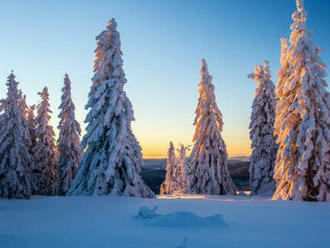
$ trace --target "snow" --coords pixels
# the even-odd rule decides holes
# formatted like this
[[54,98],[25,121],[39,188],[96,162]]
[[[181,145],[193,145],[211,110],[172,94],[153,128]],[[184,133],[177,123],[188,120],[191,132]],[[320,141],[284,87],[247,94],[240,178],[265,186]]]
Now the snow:
[[[11,248],[15,247],[26,248],[55,248],[60,247],[71,248],[76,247],[93,248],[97,247],[104,248],[168,248],[183,247],[190,248],[249,247],[253,248],[306,247],[313,247],[317,248],[330,247],[330,238],[328,234],[330,227],[330,203],[322,202],[271,201],[270,197],[254,196],[228,196],[184,195],[174,198],[161,196],[157,199],[109,196],[95,197],[56,197],[34,196],[29,200],[0,200],[0,241],[1,247]],[[164,217],[173,214],[178,218],[182,218],[181,212],[191,213],[191,218],[200,219],[209,216],[221,215],[226,225],[217,225],[186,226],[170,225],[171,220],[167,221],[168,225],[147,225],[142,221],[137,219],[136,215],[143,206],[150,209],[157,205],[156,213]]]
[[151,209],[144,206],[139,209],[137,217],[138,219],[142,220],[142,223],[148,226],[164,227],[177,228],[210,227],[214,226],[217,227],[226,225],[221,215],[216,215],[204,217],[201,217],[191,212],[187,211],[176,211],[164,214],[160,214],[156,213],[157,208],[155,205],[153,209]]

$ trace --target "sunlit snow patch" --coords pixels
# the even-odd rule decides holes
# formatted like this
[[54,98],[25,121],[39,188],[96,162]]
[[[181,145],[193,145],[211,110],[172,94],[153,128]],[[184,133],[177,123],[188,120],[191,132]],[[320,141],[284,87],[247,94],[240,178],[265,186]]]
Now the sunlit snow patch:
[[136,218],[142,221],[145,225],[150,226],[162,227],[183,228],[191,228],[214,227],[218,227],[227,226],[221,215],[215,215],[204,217],[199,216],[191,212],[185,211],[176,211],[164,214],[156,213],[157,208],[156,206],[152,209],[144,206],[139,209]]

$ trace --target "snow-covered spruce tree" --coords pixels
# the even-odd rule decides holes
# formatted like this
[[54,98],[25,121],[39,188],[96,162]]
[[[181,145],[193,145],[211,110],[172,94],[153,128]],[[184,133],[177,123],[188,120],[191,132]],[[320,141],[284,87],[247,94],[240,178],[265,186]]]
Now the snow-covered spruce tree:
[[34,115],[33,110],[34,112],[35,107],[34,105],[29,108],[26,102],[26,95],[23,94],[22,90],[19,90],[19,102],[18,104],[22,112],[24,117],[27,121],[28,131],[29,137],[30,137],[27,144],[26,145],[32,158],[29,162],[29,166],[28,164],[30,174],[31,182],[31,191],[32,193],[36,191],[38,189],[37,188],[33,179],[32,175],[34,167],[34,152],[33,152],[36,142],[35,132]]
[[0,198],[29,198],[31,194],[31,188],[29,164],[32,159],[28,150],[29,138],[27,122],[23,115],[22,111],[19,105],[20,99],[19,93],[17,87],[19,83],[15,81],[15,77],[12,72],[9,76],[6,84],[8,88],[7,98],[2,100],[0,106],[1,115],[0,116]]
[[180,146],[180,149],[178,149],[179,154],[177,157],[175,154],[175,150],[174,146],[172,142],[170,142],[170,146],[168,152],[167,162],[166,173],[165,179],[161,186],[161,194],[182,194],[186,192],[187,185],[186,178],[186,169],[188,160],[185,155],[188,148],[183,145]]
[[177,160],[175,153],[175,148],[172,142],[170,142],[170,144],[167,155],[167,162],[165,179],[161,186],[161,194],[173,194],[176,189],[175,175],[175,171]]
[[127,81],[122,66],[123,64],[120,37],[115,20],[113,18],[108,24],[106,28],[101,34],[96,37],[97,43],[97,47],[95,51],[96,57],[94,68],[94,75],[88,102],[86,106],[89,111],[85,121],[88,123],[85,135],[82,142],[82,149],[85,149],[77,174],[67,195],[114,195],[144,197],[154,197],[153,193],[145,184],[139,174],[142,163],[142,158],[141,149],[131,129],[131,121],[134,121],[132,106],[124,90],[124,85]]
[[177,159],[177,165],[175,169],[175,178],[183,194],[184,188],[185,181],[184,183],[185,176],[185,168],[186,152],[186,148],[182,143],[178,151],[179,155]]
[[36,107],[35,105],[31,105],[28,109],[27,113],[27,117],[28,127],[31,143],[30,145],[30,149],[29,149],[32,156],[34,157],[33,152],[34,146],[35,148],[36,140],[36,122],[34,112]]
[[50,123],[51,116],[49,114],[53,112],[50,109],[48,90],[46,86],[42,91],[43,92],[38,93],[41,97],[41,102],[38,106],[36,120],[35,118],[36,126],[36,139],[37,141],[33,152],[35,161],[33,170],[32,175],[33,183],[36,185],[37,189],[33,194],[42,195],[55,195],[56,187],[56,180],[57,174],[56,169],[57,157],[54,134],[53,128]]
[[189,163],[189,159],[187,158],[186,157],[186,151],[190,148],[181,144],[180,149],[177,151],[179,152],[179,156],[178,156],[174,174],[175,175],[175,179],[177,183],[178,186],[177,193],[181,193],[182,194],[186,192],[187,188],[187,177],[186,179],[187,168]]
[[327,84],[325,80],[326,74],[325,70],[326,66],[322,61],[318,54],[321,49],[313,42],[309,38],[311,31],[305,28],[306,16],[302,0],[297,0],[297,9],[292,16],[294,22],[291,27],[292,31],[290,38],[290,45],[286,44],[285,40],[282,40],[281,68],[278,74],[279,83],[276,89],[276,93],[279,100],[276,107],[275,129],[275,133],[278,137],[279,149],[277,155],[274,176],[277,182],[277,187],[272,199],[282,199],[312,201],[330,201],[330,116],[328,94],[326,90]]
[[276,139],[274,135],[274,129],[275,109],[276,105],[274,84],[272,82],[268,64],[268,60],[264,62],[264,67],[259,65],[254,67],[255,72],[247,76],[259,84],[258,85],[255,91],[255,95],[252,106],[251,120],[249,128],[250,128],[250,135],[252,151],[250,169],[250,186],[252,194],[273,194],[275,190],[275,182],[273,179],[273,175],[277,149]]
[[227,167],[227,155],[226,146],[221,136],[222,127],[223,127],[222,115],[216,103],[216,99],[214,93],[214,86],[212,83],[212,78],[209,74],[206,62],[203,58],[200,75],[201,75],[201,80],[199,84],[199,93],[200,95],[197,108],[195,112],[196,114],[194,123],[195,129],[194,140],[194,146],[191,155],[191,162],[189,166],[187,192],[193,194],[215,194],[217,195],[230,194],[236,195],[236,188],[233,183]]
[[30,144],[29,145],[29,152],[32,158],[29,165],[30,170],[31,174],[31,190],[32,192],[36,192],[37,190],[37,186],[36,186],[32,176],[34,168],[34,152],[36,144],[36,125],[34,112],[36,107],[35,105],[32,105],[28,108],[27,113],[27,121]]
[[26,95],[23,95],[23,94],[22,90],[19,90],[19,104],[18,102],[20,109],[21,107],[21,110],[25,119],[27,119],[28,109],[28,107],[26,101]]
[[76,174],[81,156],[80,145],[80,132],[81,134],[80,124],[76,121],[75,116],[75,107],[72,101],[71,92],[71,82],[68,75],[65,73],[64,83],[64,87],[62,88],[62,92],[61,103],[59,107],[61,111],[59,115],[60,121],[58,128],[60,130],[59,135],[58,142],[57,140],[59,156],[57,168],[58,173],[57,190],[57,194],[64,196],[69,189]]

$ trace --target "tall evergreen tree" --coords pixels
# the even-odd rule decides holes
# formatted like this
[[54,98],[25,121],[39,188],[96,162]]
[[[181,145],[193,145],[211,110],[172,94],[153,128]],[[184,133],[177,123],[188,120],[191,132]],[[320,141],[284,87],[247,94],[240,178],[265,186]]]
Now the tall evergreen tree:
[[0,116],[0,198],[29,198],[31,194],[31,187],[29,165],[31,157],[28,151],[29,137],[26,118],[24,118],[21,107],[19,106],[20,100],[20,96],[17,87],[19,83],[15,81],[15,77],[13,71],[9,76],[6,84],[8,88],[7,98],[2,100],[0,106],[0,112],[2,112]]
[[35,105],[31,105],[28,109],[27,114],[27,119],[29,132],[30,136],[31,143],[30,147],[32,147],[29,149],[32,156],[33,157],[34,157],[33,152],[33,150],[36,144],[36,122],[34,112],[36,107]]
[[88,102],[86,106],[89,111],[85,121],[88,123],[85,135],[82,142],[82,147],[85,151],[79,167],[78,172],[67,195],[116,195],[146,197],[154,197],[153,193],[145,184],[139,174],[142,163],[142,158],[141,149],[131,129],[131,121],[134,121],[132,106],[124,90],[124,85],[127,81],[122,66],[123,63],[119,31],[117,31],[117,24],[113,18],[108,24],[105,30],[100,33],[96,38],[97,42],[97,47],[95,51],[96,57],[94,68],[94,75]]
[[34,154],[36,143],[36,124],[34,112],[36,107],[35,105],[32,105],[28,108],[27,113],[27,121],[29,137],[30,143],[28,147],[29,147],[29,152],[31,156],[32,160],[31,160],[29,165],[31,176],[31,191],[33,192],[37,192],[38,190],[37,185],[36,185],[34,180],[33,179],[33,171],[35,167],[34,163],[34,159],[35,155]]
[[81,155],[80,148],[80,132],[81,134],[80,124],[76,121],[75,116],[75,107],[72,101],[71,94],[71,82],[68,75],[65,73],[64,83],[64,87],[62,88],[62,92],[61,103],[59,107],[61,111],[59,115],[60,121],[58,128],[60,131],[58,141],[57,140],[59,154],[58,167],[57,195],[65,195],[69,189],[76,174],[78,167]]
[[32,159],[29,162],[29,166],[28,164],[31,181],[31,191],[32,193],[36,191],[37,189],[36,185],[32,179],[33,179],[32,175],[34,167],[34,154],[33,150],[35,146],[36,142],[35,131],[35,125],[33,125],[34,119],[34,114],[33,112],[35,107],[29,108],[26,102],[26,95],[23,94],[22,90],[19,90],[19,100],[18,105],[21,110],[24,117],[27,121],[29,139],[26,141],[29,142],[25,145],[27,146]]
[[186,168],[189,160],[186,157],[186,150],[189,148],[181,144],[180,149],[177,150],[179,154],[178,157],[175,153],[175,149],[172,142],[170,142],[170,146],[168,150],[167,157],[167,163],[165,179],[161,186],[161,194],[182,194],[186,192],[187,185],[186,176]]
[[302,0],[297,0],[297,9],[292,16],[294,22],[291,26],[291,33],[289,46],[282,40],[281,68],[278,74],[279,81],[276,91],[277,96],[279,100],[276,107],[275,133],[278,137],[279,148],[277,156],[274,176],[277,182],[277,187],[273,199],[305,200],[306,201],[330,201],[330,134],[329,130],[330,126],[330,104],[327,100],[329,95],[326,90],[327,84],[325,80],[326,74],[325,70],[326,66],[318,55],[321,50],[316,44],[309,39],[312,33],[311,31],[305,28],[306,20],[306,14]]
[[22,112],[25,119],[27,119],[28,107],[26,101],[26,95],[23,94],[22,90],[19,90],[19,102],[18,104],[21,109]]
[[186,151],[190,148],[184,145],[182,143],[179,150],[178,149],[179,155],[177,159],[177,165],[175,169],[175,178],[178,185],[178,192],[181,193],[186,193],[187,189],[187,179],[186,175],[187,173],[187,169],[189,165],[189,160],[190,159],[186,158]]
[[49,114],[53,112],[50,109],[48,90],[46,86],[42,91],[43,92],[38,93],[41,97],[41,102],[38,106],[37,114],[36,119],[36,137],[37,141],[33,152],[35,161],[34,166],[32,177],[33,177],[33,181],[37,188],[37,191],[33,194],[44,195],[55,195],[56,183],[56,171],[57,155],[56,151],[54,133],[53,128],[50,123],[51,116]]
[[276,139],[273,133],[274,129],[275,109],[276,105],[274,84],[272,82],[268,64],[265,60],[264,67],[259,65],[254,67],[255,73],[248,74],[248,77],[253,79],[258,85],[255,91],[255,97],[253,101],[250,126],[250,134],[252,151],[250,169],[250,186],[252,194],[273,194],[275,190],[275,182],[273,179],[273,175],[277,149]]
[[201,80],[199,84],[199,93],[200,95],[198,105],[196,111],[195,110],[196,115],[194,123],[195,129],[194,140],[194,146],[191,155],[191,162],[189,167],[188,184],[187,193],[198,194],[214,194],[218,195],[229,194],[236,194],[236,190],[229,173],[227,166],[227,155],[226,146],[221,136],[221,132],[223,127],[222,115],[216,103],[216,99],[214,93],[214,86],[212,83],[212,78],[209,74],[206,62],[203,58],[200,74],[201,76]]
[[175,171],[177,160],[175,153],[175,148],[172,142],[170,142],[170,145],[167,154],[167,162],[165,179],[161,186],[161,194],[170,194],[174,193],[177,189],[177,187],[175,177]]

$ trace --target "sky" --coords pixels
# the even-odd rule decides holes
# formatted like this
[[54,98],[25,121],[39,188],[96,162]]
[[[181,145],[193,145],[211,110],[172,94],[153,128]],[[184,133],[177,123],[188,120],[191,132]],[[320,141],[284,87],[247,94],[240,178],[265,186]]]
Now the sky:
[[[76,106],[76,117],[84,129],[85,107],[93,73],[94,50],[96,46],[95,37],[106,27],[107,23],[112,17],[116,19],[121,37],[124,65],[124,70],[128,80],[125,89],[133,104],[136,119],[133,124],[133,130],[142,147],[144,158],[161,158],[166,156],[169,143],[191,145],[194,131],[193,122],[195,109],[197,105],[200,63],[203,57],[207,61],[213,80],[218,105],[223,114],[224,128],[222,135],[227,145],[229,156],[250,156],[249,122],[256,83],[246,77],[255,65],[262,64],[264,60],[269,60],[274,83],[277,83],[276,74],[279,68],[280,48],[280,39],[284,37],[288,38],[290,33],[291,16],[295,8],[295,0],[158,0],[93,0],[59,0],[55,1],[35,0],[0,0],[0,98],[6,97],[6,78],[13,69],[20,87],[27,96],[28,104],[36,104],[40,101],[37,93],[47,86],[49,90],[53,124],[57,133],[59,107],[64,74],[68,73],[72,82],[73,100]],[[324,49],[320,57],[330,66],[330,0],[305,0],[305,8],[308,14],[307,27],[315,31],[311,39]]]

